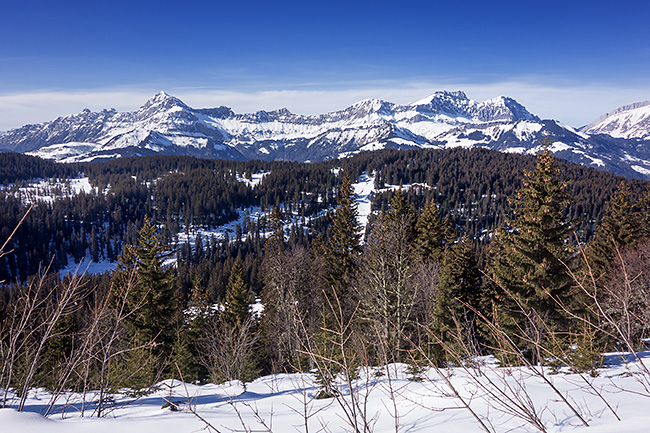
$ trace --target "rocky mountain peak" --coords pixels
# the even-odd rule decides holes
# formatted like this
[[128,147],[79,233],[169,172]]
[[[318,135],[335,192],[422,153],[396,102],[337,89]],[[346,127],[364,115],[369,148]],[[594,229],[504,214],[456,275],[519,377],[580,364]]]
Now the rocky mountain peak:
[[372,113],[376,113],[385,114],[392,110],[392,104],[386,101],[379,99],[371,98],[373,99],[367,99],[354,104],[351,108],[353,110],[365,113],[367,114]]
[[414,106],[431,105],[435,105],[439,104],[443,101],[461,101],[465,102],[469,100],[466,94],[462,91],[448,91],[445,90],[441,91],[437,91],[420,100],[408,105]]
[[140,107],[139,112],[150,112],[153,110],[168,110],[173,108],[178,107],[185,109],[189,108],[186,104],[179,99],[175,97],[170,95],[163,91],[161,91],[145,102],[145,104]]
[[644,101],[640,102],[637,102],[619,107],[613,110],[598,117],[595,121],[588,125],[587,125],[581,129],[585,130],[589,129],[597,125],[602,122],[609,117],[615,115],[628,111],[630,111],[650,105],[650,101]]
[[538,117],[532,114],[522,105],[515,100],[511,98],[503,96],[487,100],[481,103],[477,104],[476,115],[479,120],[485,122],[505,121],[510,122],[525,120],[540,121]]

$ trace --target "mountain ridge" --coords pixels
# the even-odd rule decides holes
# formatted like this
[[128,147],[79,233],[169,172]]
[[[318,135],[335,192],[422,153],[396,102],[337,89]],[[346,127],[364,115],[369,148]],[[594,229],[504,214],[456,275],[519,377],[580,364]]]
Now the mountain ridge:
[[[96,112],[85,109],[80,113],[57,118],[50,122],[25,126],[0,134],[0,149],[39,156],[43,158],[69,162],[108,159],[119,157],[164,154],[240,160],[247,159],[282,159],[311,162],[349,156],[359,152],[386,148],[403,149],[426,147],[440,148],[481,146],[507,152],[536,153],[540,148],[540,141],[547,137],[555,142],[553,149],[557,156],[575,162],[607,170],[630,177],[650,178],[650,105],[643,103],[628,105],[626,110],[612,112],[604,119],[580,129],[573,128],[553,120],[541,119],[512,98],[501,96],[480,102],[469,99],[463,91],[437,91],[416,102],[402,105],[378,99],[365,99],[341,110],[315,115],[294,114],[286,108],[250,113],[236,113],[227,106],[194,109],[178,98],[163,92],[157,93],[135,111],[121,113],[112,108]],[[601,130],[619,115],[626,115],[626,123],[616,122],[617,129]],[[633,132],[626,135],[622,128]]]
[[591,123],[580,129],[588,134],[605,134],[619,138],[637,138],[646,140],[650,139],[650,100],[625,105],[617,108],[612,111],[601,116]]

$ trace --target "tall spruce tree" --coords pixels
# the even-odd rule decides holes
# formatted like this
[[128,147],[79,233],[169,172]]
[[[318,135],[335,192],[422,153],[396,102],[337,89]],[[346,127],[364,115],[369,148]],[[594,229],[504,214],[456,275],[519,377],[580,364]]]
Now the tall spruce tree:
[[446,248],[441,263],[434,310],[432,315],[433,319],[431,326],[431,331],[446,344],[452,344],[460,336],[471,346],[475,339],[475,323],[473,310],[478,307],[478,300],[481,281],[474,250],[469,240],[464,236],[459,242]]
[[284,216],[279,206],[274,206],[272,210],[269,218],[271,233],[265,244],[266,253],[272,253],[284,250],[285,246],[284,221]]
[[644,237],[650,236],[650,185],[646,186],[646,190],[641,198],[638,203],[639,207],[640,225],[641,223],[640,229]]
[[249,286],[245,280],[243,266],[240,259],[238,257],[232,268],[225,294],[225,305],[223,313],[223,321],[238,330],[240,330],[243,324],[251,319],[251,306],[254,302],[254,296]]
[[[187,307],[183,312],[183,320],[179,328],[172,358],[173,363],[178,366],[182,373],[184,380],[191,382],[200,382],[205,381],[208,377],[208,371],[200,361],[202,355],[201,350],[200,343],[207,331],[209,325],[213,319],[214,311],[208,297],[206,289],[198,279],[192,280],[192,287],[189,296]],[[173,375],[177,372],[172,371]]]
[[567,325],[566,316],[558,305],[555,299],[565,300],[571,289],[571,280],[566,267],[572,257],[572,249],[567,243],[573,226],[566,216],[568,198],[564,191],[565,184],[559,180],[554,158],[549,149],[550,141],[545,141],[543,151],[539,154],[536,169],[525,173],[524,186],[510,203],[514,206],[514,219],[507,219],[507,227],[498,230],[491,252],[489,271],[495,283],[492,306],[499,324],[530,357],[538,361],[534,345],[547,333],[543,330],[566,331]]
[[138,244],[135,252],[137,259],[138,289],[146,297],[148,301],[142,315],[136,315],[141,321],[141,330],[146,330],[145,335],[156,339],[160,353],[166,355],[170,353],[174,338],[174,333],[178,318],[178,306],[175,301],[173,279],[174,281],[173,269],[164,264],[165,260],[171,256],[169,248],[162,243],[161,237],[151,219],[145,218],[145,223],[139,233]]
[[321,308],[320,330],[313,336],[314,342],[318,347],[319,357],[311,359],[318,364],[317,379],[322,388],[318,395],[322,397],[332,396],[333,390],[332,386],[335,375],[341,371],[343,354],[346,348],[341,346],[343,341],[348,341],[351,330],[349,326],[353,319],[357,302],[352,289],[352,285],[358,271],[361,251],[361,227],[357,220],[358,211],[351,179],[346,171],[337,198],[337,208],[333,217],[330,235],[325,246],[324,281],[323,293],[319,297]]
[[412,205],[408,201],[404,193],[400,187],[391,199],[389,210],[384,216],[387,221],[401,225],[406,229],[405,236],[406,241],[410,244],[414,241],[416,234],[416,213]]
[[227,380],[240,380],[244,386],[259,374],[259,366],[258,323],[251,310],[251,305],[254,301],[253,293],[245,279],[243,266],[239,256],[233,265],[226,289],[224,310],[213,321],[206,334],[204,341],[204,365],[208,369],[211,379],[216,382]]
[[[127,306],[130,311],[124,320],[129,332],[129,337],[132,347],[151,347],[145,356],[142,350],[130,351],[129,368],[140,373],[132,376],[133,381],[130,385],[140,389],[152,384],[156,374],[161,372],[160,368],[169,360],[177,333],[180,311],[175,294],[173,273],[170,267],[165,266],[164,262],[170,255],[169,249],[163,243],[152,220],[146,217],[143,227],[139,230],[137,246],[125,245],[111,283],[115,286],[114,293],[128,293]],[[150,362],[148,366],[138,365],[146,361]]]
[[400,187],[395,193],[391,199],[390,204],[389,210],[386,216],[389,220],[395,221],[399,221],[405,218],[413,218],[415,212],[412,205],[408,201],[403,191]]
[[[338,298],[344,309],[346,315],[351,314],[351,299],[350,286],[358,267],[358,258],[361,253],[361,235],[362,229],[357,220],[358,211],[353,187],[349,175],[345,172],[337,201],[338,205],[332,223],[331,233],[326,248],[326,262],[327,272],[326,277],[328,286],[335,291]],[[336,304],[333,298],[331,303]]]
[[424,260],[431,261],[440,261],[442,257],[445,245],[450,241],[450,229],[447,221],[443,221],[433,200],[429,200],[416,223],[416,235],[414,243],[414,247],[416,254]]

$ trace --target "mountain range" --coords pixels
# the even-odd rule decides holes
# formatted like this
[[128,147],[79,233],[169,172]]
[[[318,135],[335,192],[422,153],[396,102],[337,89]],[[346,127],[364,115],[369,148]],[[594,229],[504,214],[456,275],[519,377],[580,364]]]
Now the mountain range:
[[361,152],[386,148],[407,149],[416,148],[485,147],[505,152],[536,153],[540,150],[540,142],[547,137],[553,141],[551,148],[555,155],[573,162],[606,170],[629,177],[650,179],[650,101],[625,106],[606,114],[587,126],[577,129],[553,120],[539,118],[513,99],[504,96],[481,102],[471,100],[461,91],[439,91],[417,102],[401,105],[377,99],[364,100],[343,110],[312,116],[295,114],[286,109],[239,114],[226,107],[196,109],[163,92],[157,94],[134,112],[118,112],[113,109],[94,112],[87,109],[78,114],[58,118],[50,122],[23,126],[0,135],[0,150],[30,154],[62,162],[91,161],[121,157],[160,154],[232,159],[291,160],[313,162],[348,156]]

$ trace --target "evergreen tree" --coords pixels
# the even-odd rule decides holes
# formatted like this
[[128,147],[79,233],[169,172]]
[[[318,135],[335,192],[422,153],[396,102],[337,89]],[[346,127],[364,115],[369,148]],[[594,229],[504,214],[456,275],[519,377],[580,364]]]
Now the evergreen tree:
[[400,187],[392,197],[389,210],[387,214],[388,219],[394,221],[398,221],[404,218],[413,218],[415,212],[412,205],[408,202],[404,193]]
[[441,260],[445,245],[449,242],[450,236],[450,230],[448,224],[448,218],[444,223],[441,218],[434,201],[429,200],[416,223],[416,235],[414,243],[414,247],[416,254],[424,260],[437,261]]
[[271,234],[268,239],[266,244],[267,252],[278,250],[283,250],[285,246],[284,225],[284,216],[279,206],[274,206],[269,217],[270,221]]
[[[179,310],[174,288],[173,270],[163,264],[170,255],[168,248],[162,244],[160,237],[152,220],[145,218],[145,222],[138,235],[137,246],[125,245],[118,267],[113,277],[116,295],[128,291],[127,306],[131,312],[125,317],[125,323],[129,331],[129,336],[132,347],[144,349],[129,352],[128,368],[140,372],[133,375],[130,385],[136,388],[143,388],[151,385],[170,357],[177,333]],[[145,348],[151,347],[150,351]]]
[[647,185],[644,193],[639,201],[639,213],[641,226],[640,229],[644,236],[650,236],[650,184]]
[[173,284],[174,278],[172,268],[165,266],[164,261],[171,256],[169,248],[162,244],[161,238],[153,221],[145,217],[145,223],[139,233],[138,245],[135,251],[137,259],[137,290],[147,301],[145,306],[140,313],[136,315],[136,326],[145,339],[155,339],[160,353],[166,355],[170,353],[175,333],[175,326],[177,322],[178,307],[176,303]]
[[475,339],[474,318],[473,308],[477,308],[478,298],[481,281],[474,250],[467,238],[463,237],[458,243],[446,248],[440,269],[434,310],[432,315],[433,319],[430,330],[445,343],[453,345],[460,333],[471,347]]
[[243,266],[241,261],[238,257],[232,268],[225,294],[225,305],[223,313],[223,321],[238,330],[241,329],[242,325],[251,319],[251,305],[255,300],[253,294],[245,280]]
[[492,250],[489,271],[496,284],[491,301],[497,314],[495,318],[517,343],[527,350],[529,356],[536,358],[534,343],[544,336],[544,329],[555,331],[567,331],[567,319],[555,299],[565,300],[570,291],[571,281],[566,268],[572,256],[572,248],[566,243],[572,230],[572,224],[566,220],[567,197],[563,190],[565,185],[556,177],[559,171],[556,167],[554,158],[546,141],[543,152],[538,155],[537,169],[526,173],[524,185],[513,201],[515,218],[507,221],[508,227],[498,231]]
[[[326,251],[327,283],[330,288],[335,291],[339,301],[343,306],[345,316],[349,317],[352,301],[350,291],[350,285],[358,267],[358,258],[361,253],[361,233],[362,229],[357,220],[357,206],[351,180],[349,174],[345,173],[337,202],[338,206],[332,222],[331,235],[328,241]],[[331,298],[332,305],[336,305],[336,301]]]
[[631,202],[629,186],[626,182],[622,181],[607,205],[605,215],[602,219],[595,236],[588,249],[587,254],[589,264],[596,280],[600,280],[609,269],[612,261],[620,249],[625,246],[632,245],[646,234],[642,222],[642,217]]
[[240,380],[244,386],[259,374],[259,352],[257,322],[251,311],[251,305],[254,301],[254,297],[250,287],[246,282],[242,263],[239,256],[233,265],[226,289],[224,310],[216,316],[208,328],[203,344],[203,364],[208,369],[211,379],[217,383],[228,380]]
[[[189,301],[186,308],[183,312],[183,321],[178,331],[173,353],[173,362],[178,365],[183,375],[184,380],[190,382],[202,382],[206,380],[209,374],[206,368],[200,361],[202,355],[200,346],[201,342],[208,330],[208,326],[213,320],[214,312],[205,289],[198,280],[193,280]],[[171,374],[177,373],[173,369]]]
[[345,172],[337,201],[338,205],[332,222],[331,231],[325,250],[325,281],[323,293],[320,297],[321,313],[321,324],[319,332],[313,336],[321,354],[321,362],[318,369],[317,378],[322,388],[318,396],[324,397],[331,396],[334,376],[340,372],[342,353],[347,349],[341,346],[343,340],[349,342],[350,328],[356,306],[356,302],[352,292],[352,284],[358,270],[361,251],[361,227],[357,221],[357,206],[350,176]]
[[412,243],[416,234],[415,223],[416,225],[415,211],[412,205],[407,201],[406,197],[401,188],[399,188],[391,200],[389,210],[384,217],[389,221],[401,224],[403,224],[406,230],[405,234],[407,243]]

